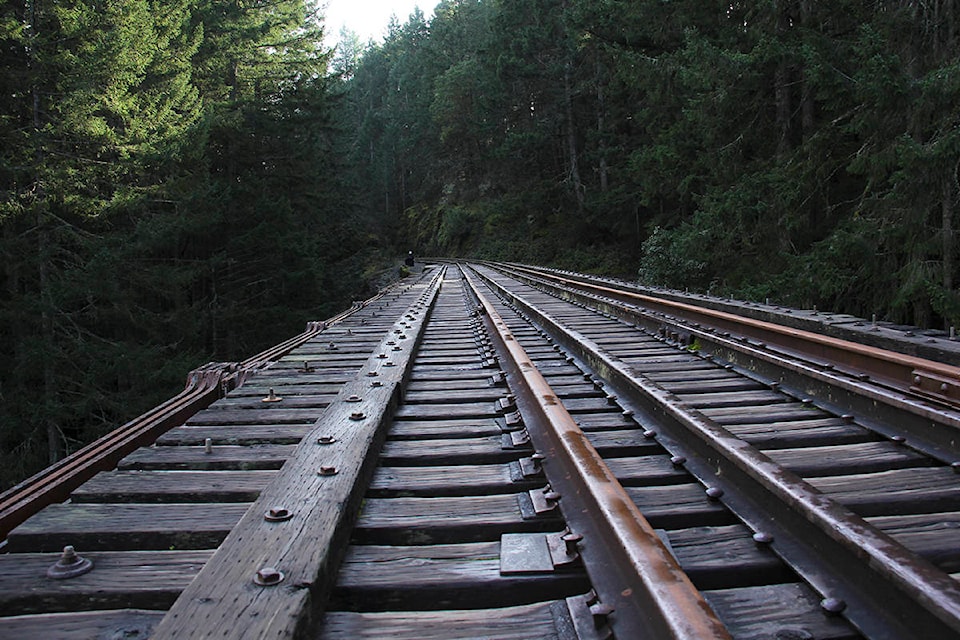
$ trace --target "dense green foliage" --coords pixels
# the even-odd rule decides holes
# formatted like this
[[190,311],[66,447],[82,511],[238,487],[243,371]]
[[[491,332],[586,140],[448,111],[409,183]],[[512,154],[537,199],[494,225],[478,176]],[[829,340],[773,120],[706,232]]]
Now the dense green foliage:
[[104,0],[13,0],[0,6],[0,324],[0,452],[0,487],[63,455],[179,391],[189,370],[209,360],[239,360],[302,330],[306,321],[332,316],[360,292],[346,289],[336,274],[364,268],[359,235],[340,214],[328,71],[316,14],[304,0]]
[[330,315],[358,293],[344,285],[391,251],[512,259],[636,276],[651,283],[835,309],[924,325],[960,323],[955,234],[960,156],[960,4],[949,0],[442,0],[429,20],[420,11],[391,26],[385,41],[365,47],[349,37],[335,54],[324,51],[316,0],[11,0],[0,5],[0,337],[0,487],[172,395],[185,372],[208,359],[238,360],[302,329],[304,321]]
[[954,236],[960,152],[960,92],[960,4],[949,0],[761,0],[715,2],[688,0],[444,0],[428,23],[417,13],[364,55],[346,83],[355,134],[351,149],[369,212],[398,240],[427,253],[505,258],[638,275],[647,282],[841,310],[923,325],[960,323]]

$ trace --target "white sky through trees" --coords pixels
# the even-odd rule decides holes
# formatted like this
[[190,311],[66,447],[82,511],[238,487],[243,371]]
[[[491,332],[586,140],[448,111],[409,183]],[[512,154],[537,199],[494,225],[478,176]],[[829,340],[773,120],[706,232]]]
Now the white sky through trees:
[[342,26],[357,33],[363,43],[371,39],[378,43],[384,37],[391,15],[396,15],[400,24],[404,24],[417,5],[424,12],[428,19],[437,0],[327,0],[325,14],[326,38],[329,43],[337,42]]

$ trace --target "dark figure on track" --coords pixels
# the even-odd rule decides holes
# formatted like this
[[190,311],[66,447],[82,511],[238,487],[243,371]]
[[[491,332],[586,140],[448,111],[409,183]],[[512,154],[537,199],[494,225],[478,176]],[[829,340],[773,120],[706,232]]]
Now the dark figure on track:
[[414,255],[412,251],[409,251],[407,256],[405,259],[405,264],[410,267],[414,266],[415,261],[414,259]]

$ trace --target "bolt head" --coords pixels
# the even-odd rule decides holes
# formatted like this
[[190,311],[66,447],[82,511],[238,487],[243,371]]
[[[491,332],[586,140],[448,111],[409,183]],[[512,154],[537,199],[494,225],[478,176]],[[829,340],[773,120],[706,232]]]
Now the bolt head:
[[842,612],[846,609],[846,602],[841,599],[833,597],[828,597],[821,600],[820,605],[825,612],[833,614],[838,614]]
[[324,476],[332,476],[337,474],[339,472],[335,466],[321,466],[318,472],[319,475]]
[[350,420],[355,421],[360,421],[366,418],[365,413],[361,411],[357,411],[350,414]]
[[270,567],[264,567],[257,571],[254,577],[254,582],[261,586],[273,586],[282,582],[284,578],[284,574],[276,568]]

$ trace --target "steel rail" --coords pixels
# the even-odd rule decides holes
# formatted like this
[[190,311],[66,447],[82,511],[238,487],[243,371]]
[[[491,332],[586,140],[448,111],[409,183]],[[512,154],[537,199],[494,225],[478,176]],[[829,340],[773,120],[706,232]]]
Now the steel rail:
[[576,280],[511,264],[509,269],[529,274],[625,302],[637,304],[658,312],[672,315],[689,322],[712,326],[718,330],[734,332],[748,338],[811,358],[839,365],[859,377],[867,376],[895,387],[942,403],[955,409],[960,409],[960,367],[803,330],[685,303]]
[[[635,399],[645,412],[678,428],[672,435],[655,434],[665,445],[668,440],[681,443],[691,454],[685,467],[717,488],[728,487],[721,500],[757,532],[775,532],[771,548],[828,599],[843,600],[847,617],[870,638],[952,637],[960,631],[960,585],[949,576],[849,510],[710,419],[690,409],[657,384],[636,375],[627,364],[606,354],[596,343],[583,334],[567,328],[549,314],[535,308],[529,301],[480,273],[496,293],[525,312],[627,396]],[[904,608],[904,602],[915,603],[915,609]]]
[[654,314],[634,304],[566,288],[528,273],[516,273],[512,269],[490,264],[486,265],[569,301],[582,302],[600,312],[617,317],[628,323],[644,327],[651,332],[664,332],[664,327],[674,321],[674,328],[666,330],[667,334],[685,333],[685,339],[677,338],[675,342],[696,344],[701,354],[709,354],[757,375],[768,384],[775,384],[785,392],[791,390],[800,399],[811,402],[815,397],[824,409],[837,415],[856,416],[858,422],[883,436],[905,444],[947,464],[952,464],[958,460],[957,440],[960,429],[960,413],[937,402],[931,402],[908,391],[874,383],[857,375],[844,373],[841,368],[813,361],[801,354],[770,348],[767,343],[739,339],[726,332],[715,331],[698,323],[670,319],[664,314]]
[[520,379],[522,388],[536,401],[530,408],[539,412],[553,455],[543,462],[552,484],[562,480],[556,474],[562,474],[571,490],[569,499],[585,509],[586,518],[573,516],[574,507],[561,508],[569,521],[581,521],[579,526],[594,527],[602,542],[599,546],[587,536],[583,544],[602,557],[601,569],[586,567],[601,602],[614,608],[610,621],[616,637],[700,640],[730,638],[728,632],[635,504],[526,354],[494,307],[478,288],[468,273],[463,273],[492,328],[491,335],[495,337],[511,362],[500,364]]
[[313,338],[332,324],[338,322],[366,305],[367,301],[325,321],[308,323],[305,331],[240,363],[209,363],[191,372],[184,390],[175,396],[0,494],[0,540],[4,539],[11,530],[48,505],[66,500],[75,489],[101,471],[110,470],[124,457],[138,448],[150,444],[164,433],[224,396],[229,391],[240,386],[258,370],[278,360],[290,351]]

